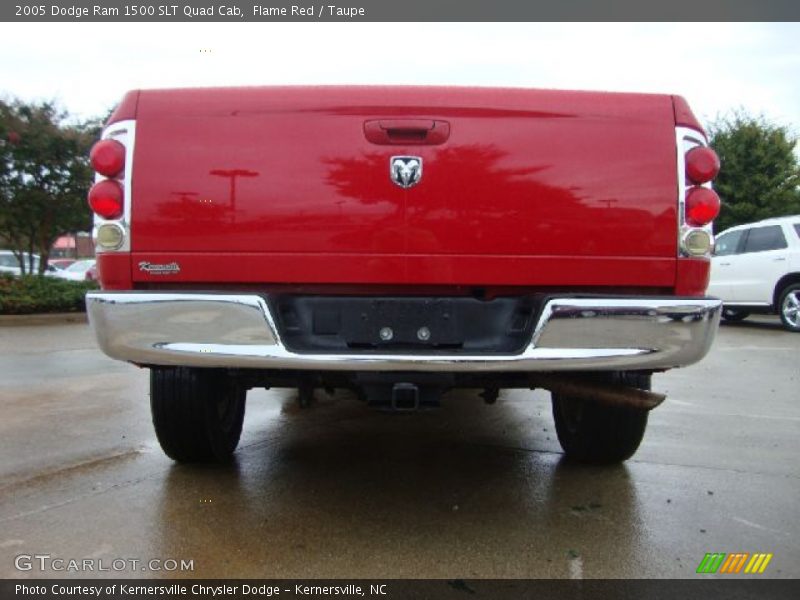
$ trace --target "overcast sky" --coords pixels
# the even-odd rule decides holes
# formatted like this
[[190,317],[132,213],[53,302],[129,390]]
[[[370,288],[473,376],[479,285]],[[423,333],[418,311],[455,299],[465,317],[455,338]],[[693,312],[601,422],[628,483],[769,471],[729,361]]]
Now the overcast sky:
[[685,96],[703,122],[738,106],[800,130],[800,24],[502,24],[192,23],[72,23],[22,24],[0,23],[0,95],[25,99],[57,99],[66,109],[85,117],[103,114],[130,88],[321,83],[488,85],[677,93]]

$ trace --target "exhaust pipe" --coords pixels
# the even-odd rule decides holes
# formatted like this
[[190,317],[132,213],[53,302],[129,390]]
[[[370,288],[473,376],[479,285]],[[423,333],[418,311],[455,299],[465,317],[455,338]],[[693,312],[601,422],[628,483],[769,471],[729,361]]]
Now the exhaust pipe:
[[642,410],[651,410],[659,405],[666,399],[666,395],[630,387],[598,382],[587,379],[579,379],[542,375],[538,375],[531,379],[531,388],[544,388],[554,393],[604,405],[637,409]]

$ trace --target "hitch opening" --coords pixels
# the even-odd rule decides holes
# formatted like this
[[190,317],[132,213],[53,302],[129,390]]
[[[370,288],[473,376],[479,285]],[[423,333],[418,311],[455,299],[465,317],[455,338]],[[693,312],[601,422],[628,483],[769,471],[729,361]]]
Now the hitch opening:
[[417,385],[410,383],[397,383],[393,385],[391,393],[391,409],[398,411],[413,411],[419,409],[419,389]]

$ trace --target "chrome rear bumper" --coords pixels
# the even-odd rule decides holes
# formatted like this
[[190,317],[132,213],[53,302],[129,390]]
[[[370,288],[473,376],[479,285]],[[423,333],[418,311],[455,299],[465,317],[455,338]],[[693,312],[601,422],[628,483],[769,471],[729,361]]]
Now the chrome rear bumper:
[[591,370],[657,370],[689,365],[705,357],[715,336],[721,312],[721,302],[716,299],[636,298],[554,298],[547,301],[535,327],[530,342],[520,354],[482,355],[427,353],[385,353],[312,354],[292,352],[282,342],[266,300],[255,294],[116,292],[90,292],[86,298],[89,319],[101,348],[110,357],[145,365],[351,371],[504,372]]

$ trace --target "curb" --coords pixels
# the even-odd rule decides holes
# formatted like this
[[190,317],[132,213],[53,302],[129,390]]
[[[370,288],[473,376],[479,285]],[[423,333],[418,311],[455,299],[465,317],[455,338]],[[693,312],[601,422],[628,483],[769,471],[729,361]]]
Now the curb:
[[21,326],[44,325],[79,323],[84,324],[88,322],[86,312],[75,312],[73,313],[48,313],[17,315],[0,315],[0,326]]

